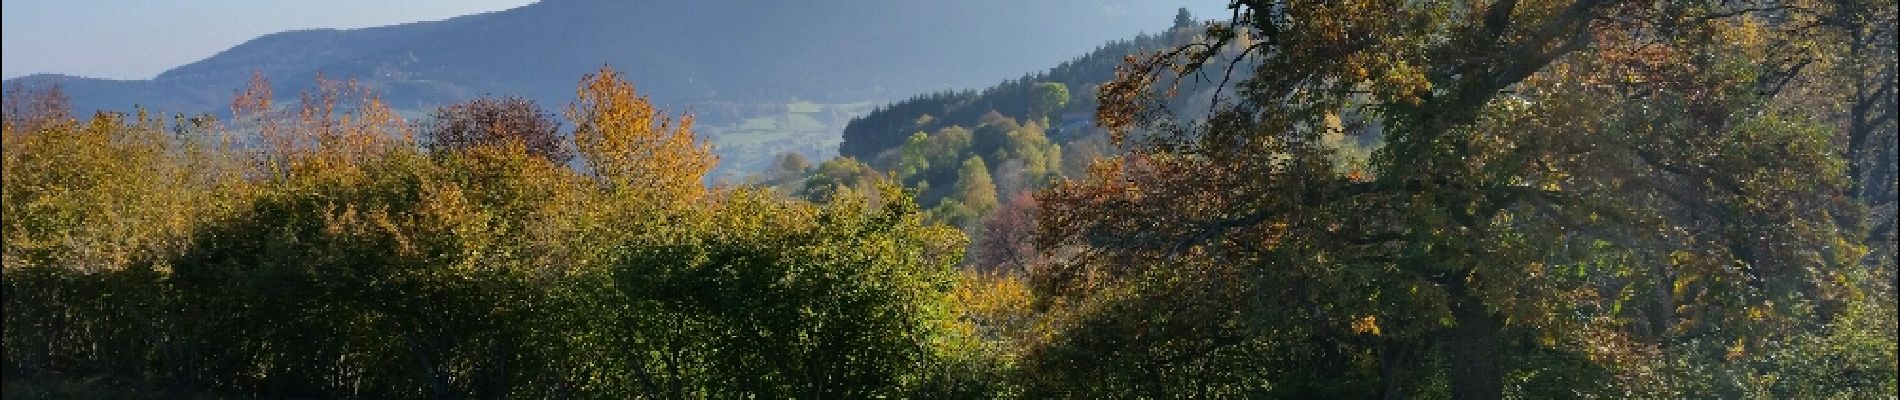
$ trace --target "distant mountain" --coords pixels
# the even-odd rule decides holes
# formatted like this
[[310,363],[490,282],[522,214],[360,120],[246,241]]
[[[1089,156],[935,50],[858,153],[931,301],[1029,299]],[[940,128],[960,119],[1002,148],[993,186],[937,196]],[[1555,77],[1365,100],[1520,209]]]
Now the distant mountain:
[[[555,109],[569,100],[580,76],[607,64],[628,73],[642,92],[671,107],[689,106],[697,102],[725,103],[799,98],[827,102],[897,99],[925,92],[980,85],[1039,69],[1110,39],[1164,30],[1178,4],[1145,0],[967,0],[945,1],[863,0],[786,1],[610,0],[548,0],[519,8],[442,20],[363,29],[291,31],[262,36],[206,59],[167,71],[150,80],[108,80],[58,75],[35,75],[5,81],[5,86],[60,84],[80,111],[130,108],[135,104],[173,112],[219,112],[255,70],[271,78],[280,97],[290,98],[320,73],[333,78],[356,78],[378,89],[398,109],[421,109],[486,93],[525,95]],[[1193,7],[1215,9],[1220,0],[1195,0]]]

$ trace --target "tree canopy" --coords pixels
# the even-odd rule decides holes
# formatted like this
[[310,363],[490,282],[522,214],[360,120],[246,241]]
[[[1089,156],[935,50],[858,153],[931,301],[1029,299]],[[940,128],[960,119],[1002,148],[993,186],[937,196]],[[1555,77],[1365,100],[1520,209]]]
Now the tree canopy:
[[[1835,143],[1839,125],[1822,117],[1831,83],[1802,65],[1855,36],[1827,16],[1853,2],[1670,3],[1585,1],[1410,2],[1236,1],[1236,19],[1208,29],[1208,41],[1131,59],[1114,82],[1102,86],[1098,119],[1118,137],[1136,128],[1169,133],[1137,144],[1137,153],[1099,166],[1087,180],[1063,184],[1041,195],[1044,250],[1077,254],[1032,275],[1041,290],[1075,303],[1080,336],[1055,343],[1043,353],[1060,369],[1105,362],[1077,356],[1131,351],[1094,335],[1114,320],[1177,321],[1151,313],[1173,307],[1240,312],[1187,321],[1104,368],[1141,364],[1140,372],[1096,369],[1096,374],[1157,374],[1118,386],[1072,387],[1061,390],[1147,391],[1230,384],[1242,393],[1300,393],[1315,386],[1302,371],[1269,369],[1227,380],[1194,372],[1230,352],[1258,357],[1359,357],[1365,367],[1339,366],[1335,388],[1377,383],[1387,397],[1429,394],[1435,380],[1454,398],[1555,395],[1777,397],[1892,390],[1892,328],[1846,328],[1841,321],[1892,314],[1891,268],[1869,267],[1860,207],[1845,200],[1854,179]],[[1146,109],[1176,78],[1230,64],[1223,49],[1244,44],[1242,55],[1259,60],[1225,105],[1199,123],[1146,118]],[[1827,365],[1842,375],[1880,377],[1852,382],[1775,379],[1845,353],[1787,355],[1790,344],[1828,337],[1883,337],[1856,345],[1888,349],[1876,362]],[[1376,148],[1363,163],[1353,163],[1330,134],[1372,138]],[[1577,385],[1560,381],[1596,376],[1617,384]],[[1152,351],[1190,345],[1184,358]]]

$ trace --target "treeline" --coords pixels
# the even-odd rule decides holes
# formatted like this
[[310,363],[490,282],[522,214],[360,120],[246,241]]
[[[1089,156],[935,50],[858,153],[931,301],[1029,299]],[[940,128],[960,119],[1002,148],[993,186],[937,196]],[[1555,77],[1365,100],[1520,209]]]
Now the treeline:
[[1082,149],[1074,155],[1065,155],[1063,148],[1048,138],[1044,127],[1036,122],[1022,123],[992,111],[972,128],[951,125],[931,133],[917,132],[898,148],[889,166],[881,167],[844,156],[816,165],[796,154],[781,155],[777,164],[756,180],[756,185],[815,201],[823,201],[843,189],[864,193],[885,178],[910,189],[928,221],[959,228],[971,239],[970,256],[963,265],[983,272],[1016,264],[1004,259],[1023,259],[1033,253],[1034,221],[1031,215],[1036,207],[1032,194],[1070,176],[1081,176],[1089,164],[1104,153],[1088,143],[1106,147],[1105,139],[1070,147]]
[[[1197,20],[1182,8],[1170,30],[1103,44],[1093,51],[1044,71],[1003,82],[983,90],[949,91],[929,93],[879,107],[869,114],[852,120],[846,127],[839,153],[884,168],[894,165],[895,150],[907,141],[911,133],[937,131],[951,126],[976,127],[995,114],[1017,119],[1021,123],[1040,122],[1057,142],[1068,142],[1099,133],[1093,123],[1098,104],[1096,88],[1117,78],[1117,68],[1123,64],[1127,56],[1166,50],[1201,42],[1207,39],[1204,22]],[[1173,94],[1165,99],[1171,109],[1166,113],[1172,117],[1189,118],[1209,112],[1218,88],[1226,87],[1224,96],[1232,96],[1233,84],[1243,80],[1253,72],[1246,68],[1236,68],[1226,82],[1213,71],[1198,74],[1177,84]],[[1253,44],[1248,38],[1216,50],[1222,54],[1237,57],[1242,49]],[[1050,102],[1050,91],[1064,91],[1068,101]],[[1066,124],[1071,125],[1068,130],[1058,129]]]
[[[1126,55],[1168,48],[1188,43],[1194,34],[1188,26],[1179,26],[1169,34],[1141,35],[1133,39],[1108,43],[1088,54],[1057,66],[1045,72],[1008,81],[982,91],[947,91],[920,95],[904,101],[882,106],[870,114],[853,120],[846,128],[840,154],[869,162],[879,160],[881,153],[902,146],[913,132],[931,132],[951,126],[975,127],[987,114],[996,113],[1017,118],[1022,122],[1040,122],[1045,116],[1060,124],[1060,115],[1066,112],[1093,113],[1095,104],[1093,88],[1114,78],[1115,70]],[[1056,107],[1038,105],[1039,85],[1061,85],[1073,100]]]
[[565,114],[571,131],[529,101],[492,99],[443,108],[421,128],[404,124],[366,92],[347,82],[325,82],[299,104],[276,106],[261,81],[238,99],[234,121],[104,113],[78,120],[64,115],[57,94],[10,96],[5,120],[4,349],[8,397],[163,397],[191,395],[342,398],[915,397],[940,397],[994,386],[989,365],[952,295],[965,278],[953,270],[966,240],[954,229],[925,223],[911,196],[891,183],[810,203],[748,188],[705,188],[701,180],[716,161],[692,133],[691,120],[657,112],[612,70],[583,80],[579,97]]

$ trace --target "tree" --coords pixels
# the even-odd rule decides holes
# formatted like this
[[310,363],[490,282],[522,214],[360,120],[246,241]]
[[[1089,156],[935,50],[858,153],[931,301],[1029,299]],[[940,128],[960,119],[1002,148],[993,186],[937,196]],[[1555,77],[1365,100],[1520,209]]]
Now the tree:
[[[191,306],[174,318],[192,322],[178,334],[190,341],[219,340],[219,345],[190,350],[202,359],[179,360],[179,365],[207,365],[190,375],[211,385],[275,395],[343,393],[367,387],[370,392],[426,394],[433,397],[498,396],[516,386],[552,386],[557,377],[523,377],[508,368],[560,363],[555,341],[527,326],[550,326],[562,316],[525,312],[539,307],[581,309],[551,301],[545,287],[588,263],[584,254],[563,244],[575,232],[557,224],[533,224],[529,221],[565,220],[576,210],[560,199],[584,186],[571,172],[513,148],[486,147],[433,159],[410,150],[343,167],[309,171],[267,184],[273,191],[224,219],[198,230],[193,247],[167,263],[175,270],[168,281]],[[386,371],[365,377],[358,370]]]
[[826,202],[840,196],[877,194],[877,184],[883,180],[884,176],[869,166],[850,157],[837,157],[820,164],[806,179],[803,185],[802,197],[815,202]]
[[984,216],[971,252],[973,264],[982,272],[1000,271],[1019,274],[1041,260],[1035,246],[1037,204],[1029,192],[1017,192],[1009,197],[1009,201],[996,211]]
[[981,157],[971,156],[961,164],[951,198],[956,202],[956,210],[946,216],[954,226],[972,227],[978,219],[996,209],[999,204],[995,186],[987,167]]
[[895,174],[897,178],[907,180],[922,174],[930,169],[930,135],[923,132],[916,132],[900,147],[899,158]]
[[0,114],[4,114],[4,123],[23,133],[34,133],[45,127],[72,119],[70,99],[57,84],[42,88],[15,85],[6,89],[0,102]]
[[613,317],[621,321],[622,353],[633,360],[635,382],[658,397],[905,397],[905,391],[933,378],[953,316],[946,302],[964,241],[954,229],[925,222],[914,203],[895,186],[884,185],[882,207],[871,208],[865,196],[836,197],[828,206],[786,201],[741,189],[722,197],[712,207],[651,228],[654,233],[630,242],[615,269],[615,288],[622,296],[626,308]]
[[513,144],[524,146],[532,154],[544,158],[557,165],[565,165],[571,161],[574,155],[560,131],[561,125],[554,114],[542,109],[533,100],[517,97],[492,98],[486,97],[437,108],[421,131],[425,143],[431,150],[462,150],[478,146],[495,146]]
[[1052,182],[1061,174],[1062,153],[1061,147],[1048,140],[1041,125],[1032,123],[1008,133],[1008,144],[998,151],[995,159],[1018,162],[1021,175],[1027,180],[1020,186],[1013,189],[1039,189]]
[[[246,198],[251,186],[240,175],[247,156],[234,153],[214,136],[201,134],[183,124],[171,125],[143,111],[131,115],[104,111],[79,120],[72,119],[62,97],[51,91],[37,93],[9,88],[8,103],[0,122],[0,236],[0,310],[4,310],[3,365],[10,384],[89,374],[125,376],[176,377],[170,371],[152,367],[173,360],[160,350],[174,347],[178,321],[166,318],[174,308],[173,295],[163,281],[165,271],[152,265],[189,249],[192,231],[207,222],[223,218],[227,209]],[[116,391],[98,390],[96,396]]]
[[[1842,118],[1847,120],[1843,150],[1852,184],[1850,190],[1870,209],[1868,223],[1870,231],[1866,241],[1876,252],[1869,260],[1877,264],[1893,265],[1899,246],[1895,240],[1896,218],[1900,214],[1900,167],[1895,166],[1900,163],[1900,137],[1895,133],[1896,112],[1900,112],[1900,102],[1896,96],[1896,63],[1900,63],[1894,44],[1896,18],[1900,18],[1900,12],[1892,2],[1847,0],[1831,2],[1832,8],[1821,20],[1838,29],[1844,37],[1845,54],[1839,62],[1829,64],[1843,84],[1819,91],[1822,101],[1831,101],[1847,105]],[[1805,67],[1814,61],[1802,61],[1796,67]],[[1793,57],[1798,60],[1815,60],[1811,57]]]
[[[1094,173],[1089,181],[1061,185],[1043,196],[1043,251],[1087,250],[1037,279],[1046,294],[1109,302],[1152,287],[1155,274],[1207,280],[1237,274],[1250,277],[1238,324],[1259,327],[1206,338],[1232,347],[1273,339],[1265,354],[1318,342],[1370,360],[1387,398],[1417,393],[1424,375],[1442,373],[1452,398],[1498,398],[1545,385],[1511,386],[1505,376],[1543,368],[1560,377],[1599,373],[1639,380],[1636,363],[1578,361],[1642,358],[1608,349],[1656,346],[1678,352],[1756,357],[1766,345],[1817,330],[1857,289],[1838,277],[1862,275],[1852,231],[1839,228],[1828,213],[1844,186],[1827,126],[1770,90],[1786,71],[1745,61],[1768,45],[1754,38],[1815,33],[1812,27],[1755,9],[1586,1],[1464,3],[1237,1],[1238,19],[1209,29],[1211,41],[1133,59],[1100,93],[1099,119],[1119,139],[1140,125],[1150,132],[1180,132]],[[1177,78],[1226,62],[1214,58],[1241,36],[1259,39],[1241,53],[1260,55],[1234,100],[1197,126],[1167,126],[1144,111]],[[1325,141],[1328,116],[1364,112],[1377,124],[1356,124],[1355,135],[1375,135],[1382,143],[1363,169],[1342,168],[1339,152]],[[1244,268],[1179,274],[1171,269],[1230,265]],[[1103,354],[1102,347],[1065,353],[1059,347],[1044,354]],[[1449,363],[1441,372],[1422,361],[1437,356]],[[1716,396],[1757,389],[1710,388]],[[1191,363],[1177,357],[1128,362]],[[1309,336],[1285,337],[1288,328]]]
[[1194,27],[1195,21],[1192,15],[1185,7],[1179,8],[1174,18],[1173,27],[1175,29],[1182,29]]
[[646,97],[638,94],[632,85],[609,67],[582,78],[576,101],[568,107],[567,117],[575,125],[574,138],[577,148],[592,173],[602,177],[624,193],[677,201],[696,200],[705,193],[705,177],[717,162],[710,146],[699,142],[692,129],[694,119],[689,115],[675,119],[656,110]]
[[800,153],[788,153],[780,156],[776,166],[778,170],[790,172],[805,172],[814,166],[807,157]]
[[1033,99],[1029,117],[1043,120],[1046,126],[1048,118],[1061,112],[1068,105],[1070,98],[1070,92],[1065,84],[1058,82],[1038,82],[1033,87]]

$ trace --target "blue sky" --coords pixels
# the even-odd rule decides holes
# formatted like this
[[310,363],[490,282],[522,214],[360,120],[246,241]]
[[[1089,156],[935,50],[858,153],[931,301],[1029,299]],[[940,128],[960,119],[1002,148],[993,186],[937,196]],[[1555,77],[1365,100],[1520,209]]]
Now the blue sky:
[[145,79],[171,68],[207,57],[257,36],[287,30],[317,28],[356,28],[440,19],[481,12],[502,10],[534,2],[530,0],[334,0],[312,1],[270,0],[0,0],[0,75],[9,78],[38,73],[57,73],[115,79]]

